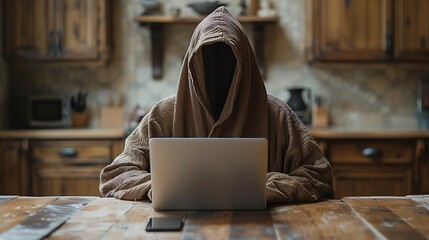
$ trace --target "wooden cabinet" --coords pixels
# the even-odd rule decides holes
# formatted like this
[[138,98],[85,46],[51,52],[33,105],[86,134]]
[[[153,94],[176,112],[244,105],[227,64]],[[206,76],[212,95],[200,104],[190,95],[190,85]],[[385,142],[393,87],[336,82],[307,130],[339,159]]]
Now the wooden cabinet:
[[333,0],[313,0],[313,12],[314,16],[312,24],[313,30],[313,37],[312,41],[314,58],[317,60],[339,61],[356,61],[383,60],[390,57],[389,53],[393,50],[393,37],[390,25],[391,19],[390,0],[363,0],[355,1]]
[[107,165],[118,155],[123,151],[124,143],[124,132],[120,130],[110,130],[104,129],[100,130],[78,129],[56,130],[22,130],[0,131],[0,194],[29,195],[43,196],[48,195],[86,195],[99,196],[99,175],[102,168]]
[[99,175],[102,168],[107,165],[119,154],[122,149],[122,140],[90,140],[63,140],[57,141],[39,140],[31,142],[31,153],[33,184],[33,194],[38,196],[55,195],[76,195],[99,196]]
[[28,141],[24,140],[6,140],[0,139],[0,194],[24,195],[29,194],[29,188],[28,179],[30,171],[27,159],[28,149]]
[[429,1],[425,0],[397,0],[396,15],[396,53],[396,57],[400,59],[414,60],[416,61],[429,59]]
[[416,140],[412,139],[342,139],[338,140],[330,140],[327,149],[327,156],[333,166],[334,186],[336,197],[355,196],[392,195],[402,196],[414,193],[413,184],[413,169],[415,161],[415,154]]
[[6,0],[4,3],[4,13],[5,19],[4,23],[5,35],[4,53],[7,59],[46,60],[53,60],[72,61],[76,60],[85,61],[103,61],[107,60],[109,56],[108,15],[108,0]]
[[418,141],[418,146],[417,148],[419,153],[417,167],[417,172],[418,176],[417,181],[417,188],[420,193],[429,194],[429,139],[422,139]]
[[361,0],[357,1],[349,0],[309,0],[309,23],[308,56],[310,60],[320,61],[351,62],[360,62],[377,61],[381,62],[404,61],[429,61],[429,34],[428,21],[429,2],[425,0]]

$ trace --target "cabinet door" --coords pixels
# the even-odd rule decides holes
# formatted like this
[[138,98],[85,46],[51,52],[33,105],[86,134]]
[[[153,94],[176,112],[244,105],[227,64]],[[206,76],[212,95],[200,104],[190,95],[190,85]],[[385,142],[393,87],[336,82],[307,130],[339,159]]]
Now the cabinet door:
[[313,17],[312,23],[313,27],[313,41],[312,39],[313,57],[315,60],[328,61],[361,61],[382,60],[389,59],[393,53],[392,16],[392,7],[391,0],[313,0]]
[[99,178],[100,172],[103,166],[63,166],[57,165],[53,166],[46,165],[42,166],[35,166],[33,169],[33,191],[36,196],[53,196],[51,195],[66,196],[78,195],[85,196],[100,196],[99,188]]
[[412,193],[412,176],[410,167],[392,166],[370,165],[368,166],[333,166],[333,175],[334,189],[336,193],[336,197],[339,198],[349,196],[404,196]]
[[416,139],[336,139],[330,141],[328,145],[328,157],[332,164],[333,171],[334,189],[336,193],[336,197],[353,196],[387,195],[402,196],[413,193],[413,171],[416,143]]
[[5,32],[5,44],[4,53],[7,59],[51,60],[88,61],[99,60],[103,61],[107,60],[109,51],[108,42],[109,42],[107,30],[108,24],[108,0],[6,0],[4,7],[5,19],[9,20],[4,24]]
[[56,23],[57,27],[57,33],[61,38],[61,50],[57,58],[72,60],[84,59],[89,60],[103,59],[107,58],[107,31],[106,27],[107,23],[106,8],[106,0],[62,0],[57,3],[59,4],[58,11],[59,11],[58,18]]
[[429,0],[397,0],[396,15],[396,29],[397,27],[396,35],[397,39],[396,44],[396,57],[405,60],[429,60]]
[[33,140],[31,144],[31,153],[33,176],[32,180],[33,194],[38,196],[55,195],[78,195],[99,196],[99,176],[102,168],[110,163],[117,155],[121,151],[123,144],[123,140],[93,140],[83,139],[81,140]]
[[27,141],[17,140],[0,140],[0,194],[27,195],[29,190],[29,180],[28,182],[29,173],[27,153]]
[[45,59],[50,58],[48,52],[49,44],[49,33],[54,27],[52,24],[54,16],[52,10],[51,0],[4,0],[4,13],[6,21],[4,22],[5,38],[5,45],[4,49],[5,57],[9,59]]
[[420,152],[420,156],[418,156],[418,160],[419,160],[417,167],[418,171],[418,176],[416,184],[417,184],[416,189],[417,189],[419,194],[429,194],[429,139],[424,139],[419,142]]

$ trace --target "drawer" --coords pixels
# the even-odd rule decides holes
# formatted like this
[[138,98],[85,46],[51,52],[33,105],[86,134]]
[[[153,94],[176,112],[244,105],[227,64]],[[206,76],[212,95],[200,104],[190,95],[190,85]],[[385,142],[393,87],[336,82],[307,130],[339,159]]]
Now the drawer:
[[338,163],[383,163],[400,164],[409,163],[413,160],[415,145],[415,140],[403,139],[349,139],[345,140],[334,140],[329,142],[328,147],[328,157],[333,164]]
[[112,157],[112,141],[72,141],[62,140],[60,141],[33,141],[31,147],[33,160],[37,163],[68,164],[90,164],[101,163],[106,164],[110,162]]

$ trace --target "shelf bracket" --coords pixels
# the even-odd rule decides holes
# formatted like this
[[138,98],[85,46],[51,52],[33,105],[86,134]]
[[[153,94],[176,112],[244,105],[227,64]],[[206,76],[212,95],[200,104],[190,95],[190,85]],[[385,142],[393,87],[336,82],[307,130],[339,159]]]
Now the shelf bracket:
[[264,53],[265,33],[265,24],[261,23],[253,23],[254,38],[254,42],[255,54],[256,58],[262,77],[265,79],[266,74],[264,57]]
[[162,23],[151,23],[150,26],[151,35],[152,53],[152,74],[154,79],[161,79],[163,75],[163,58],[164,54],[163,37],[163,27],[164,27]]

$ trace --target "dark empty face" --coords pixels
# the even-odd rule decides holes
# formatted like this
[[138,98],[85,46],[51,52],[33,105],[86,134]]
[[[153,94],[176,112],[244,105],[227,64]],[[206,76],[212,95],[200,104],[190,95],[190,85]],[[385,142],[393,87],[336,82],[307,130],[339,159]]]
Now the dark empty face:
[[208,45],[202,46],[204,65],[206,90],[208,95],[211,113],[214,119],[217,121],[221,114],[231,85],[236,65],[236,58],[230,46],[222,42],[219,42]]

